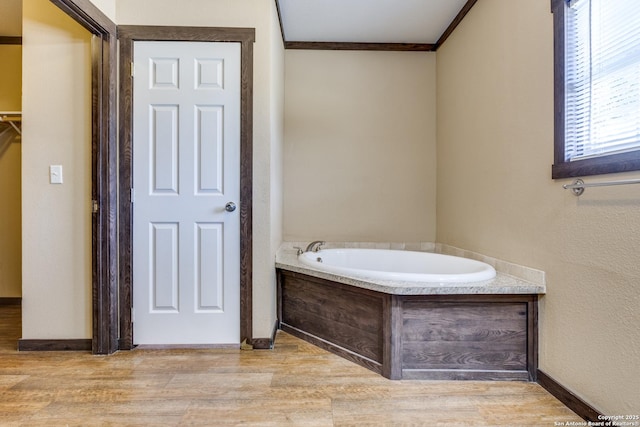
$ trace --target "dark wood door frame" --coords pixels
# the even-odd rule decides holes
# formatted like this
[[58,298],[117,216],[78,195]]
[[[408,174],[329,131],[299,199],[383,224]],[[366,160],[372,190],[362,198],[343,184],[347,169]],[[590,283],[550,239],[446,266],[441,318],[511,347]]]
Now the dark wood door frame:
[[119,100],[120,122],[119,155],[120,205],[119,214],[120,326],[120,349],[133,349],[133,330],[131,314],[133,283],[132,219],[131,190],[133,186],[132,130],[133,126],[133,79],[131,75],[131,66],[133,51],[133,42],[138,41],[183,41],[236,42],[241,44],[241,101],[240,124],[241,128],[240,200],[240,341],[251,345],[252,339],[252,172],[253,156],[252,152],[253,140],[253,44],[255,40],[255,29],[251,28],[179,27],[142,26],[118,26],[118,37],[120,44],[120,96]]
[[116,25],[88,0],[49,0],[91,33],[94,37],[91,45],[92,69],[92,198],[94,207],[92,218],[92,302],[93,322],[92,353],[97,354],[109,354],[118,350],[118,321],[117,222],[117,171],[116,108],[116,38],[117,32]]

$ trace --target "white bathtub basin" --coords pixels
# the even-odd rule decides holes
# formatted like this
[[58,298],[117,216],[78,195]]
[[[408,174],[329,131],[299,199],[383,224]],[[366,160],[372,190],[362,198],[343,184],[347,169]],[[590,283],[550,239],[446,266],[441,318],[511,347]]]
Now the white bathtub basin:
[[418,282],[453,283],[465,283],[489,280],[495,277],[496,273],[493,267],[485,263],[470,259],[446,255],[423,252],[377,249],[326,249],[316,252],[306,252],[298,256],[300,262],[310,267],[332,273],[386,280],[392,280]]

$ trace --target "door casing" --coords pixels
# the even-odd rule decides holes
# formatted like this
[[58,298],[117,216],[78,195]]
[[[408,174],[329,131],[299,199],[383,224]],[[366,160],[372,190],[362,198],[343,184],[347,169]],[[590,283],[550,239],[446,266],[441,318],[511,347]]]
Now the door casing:
[[133,331],[131,314],[133,281],[132,220],[131,189],[133,185],[132,137],[133,121],[132,115],[133,107],[133,79],[131,75],[131,66],[134,41],[184,41],[229,42],[241,43],[240,170],[240,341],[251,345],[252,337],[252,174],[253,152],[252,148],[253,110],[253,44],[255,40],[255,28],[179,27],[155,26],[118,26],[118,39],[120,43],[119,151],[119,220],[118,224],[119,240],[119,264],[120,278],[119,282],[120,330],[119,349],[133,349]]

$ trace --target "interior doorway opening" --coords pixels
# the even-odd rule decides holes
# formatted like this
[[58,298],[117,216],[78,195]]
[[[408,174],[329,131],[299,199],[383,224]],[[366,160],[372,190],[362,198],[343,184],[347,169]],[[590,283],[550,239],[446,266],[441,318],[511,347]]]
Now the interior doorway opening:
[[[22,291],[22,240],[21,231],[22,227],[21,208],[21,161],[22,75],[22,0],[0,0],[1,8],[4,12],[0,19],[0,56],[2,63],[0,71],[0,237],[0,308],[11,307],[7,310],[20,310]],[[21,329],[21,324],[16,316],[8,317],[16,325],[5,325],[0,331],[0,340],[10,339],[15,340],[14,334],[9,332],[8,327]]]

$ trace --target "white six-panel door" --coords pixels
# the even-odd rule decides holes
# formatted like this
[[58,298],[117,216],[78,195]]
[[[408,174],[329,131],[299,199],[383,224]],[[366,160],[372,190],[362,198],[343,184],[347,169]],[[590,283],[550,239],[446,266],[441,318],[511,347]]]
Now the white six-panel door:
[[184,42],[135,42],[134,46],[133,135],[134,194],[133,215],[133,331],[135,344],[238,344],[240,337],[240,291],[239,208],[229,212],[225,208],[229,202],[239,205],[240,145],[240,43]]

